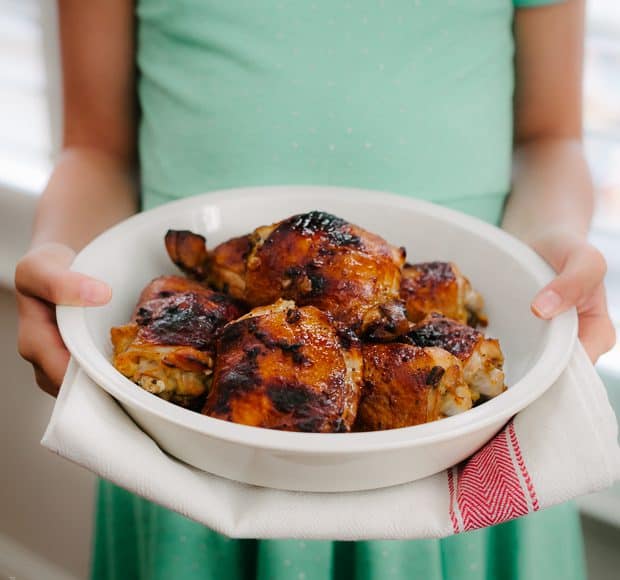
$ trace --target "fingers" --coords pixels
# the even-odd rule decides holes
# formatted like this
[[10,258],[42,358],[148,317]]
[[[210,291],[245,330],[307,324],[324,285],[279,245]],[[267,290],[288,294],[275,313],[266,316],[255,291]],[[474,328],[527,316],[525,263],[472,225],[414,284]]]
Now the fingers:
[[39,298],[53,304],[93,306],[105,304],[111,299],[111,289],[105,283],[68,269],[74,257],[74,253],[70,248],[57,244],[47,244],[29,252],[18,264],[15,275],[15,284],[18,291],[24,295]]
[[603,354],[615,346],[616,339],[616,335],[614,326],[609,317],[606,304],[604,285],[600,284],[589,302],[579,316],[579,337],[585,349],[593,363]]
[[579,337],[590,359],[595,363],[600,356],[610,350],[615,344],[615,329],[607,316],[599,315],[585,315],[580,318]]
[[33,365],[37,383],[45,391],[56,397],[62,382],[70,356],[58,331],[54,308],[55,304],[92,306],[105,304],[111,297],[111,290],[105,283],[69,270],[75,254],[70,248],[61,244],[45,244],[30,251],[19,263],[16,269],[15,278],[19,316],[18,347],[20,355]]
[[532,303],[531,308],[534,313],[541,318],[549,319],[573,306],[580,307],[592,296],[603,279],[606,272],[606,261],[600,252],[592,246],[584,243],[569,254],[564,266],[557,277],[549,284],[539,292]]
[[37,383],[43,390],[52,395],[56,396],[63,379],[70,356],[65,347],[57,328],[53,307],[34,298],[18,295],[18,307],[20,314],[18,334],[18,349],[21,356],[33,365]]
[[60,388],[61,383],[56,382],[49,378],[41,368],[37,365],[33,363],[33,367],[35,376],[35,380],[38,386],[45,392],[55,398],[58,396]]
[[538,249],[559,271],[558,276],[549,284],[541,290],[532,302],[531,309],[540,318],[549,319],[575,305],[579,315],[579,337],[592,362],[615,345],[615,330],[608,314],[603,280],[606,273],[606,261],[598,250],[585,242],[565,246],[565,251],[559,253],[557,245]]

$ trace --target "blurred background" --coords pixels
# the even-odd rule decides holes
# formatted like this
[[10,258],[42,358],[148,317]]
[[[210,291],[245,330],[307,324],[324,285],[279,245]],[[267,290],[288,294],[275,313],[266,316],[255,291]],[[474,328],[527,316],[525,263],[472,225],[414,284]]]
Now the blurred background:
[[[15,344],[16,320],[12,283],[14,264],[27,247],[34,206],[51,170],[60,139],[60,74],[58,61],[55,4],[52,0],[0,0],[0,367],[4,372],[2,404],[0,408],[0,439],[3,443],[0,472],[0,579],[13,577],[19,580],[68,580],[88,577],[94,492],[94,475],[57,457],[40,447],[39,442],[53,406],[53,400],[35,388],[30,367],[17,356]],[[589,0],[586,44],[585,105],[586,147],[597,189],[597,208],[591,239],[606,256],[609,266],[607,281],[611,313],[620,335],[620,0]],[[590,580],[616,580],[620,574],[620,484],[609,490],[579,499],[586,544]],[[611,402],[620,417],[620,348],[619,344],[598,362],[598,369],[606,384]]]

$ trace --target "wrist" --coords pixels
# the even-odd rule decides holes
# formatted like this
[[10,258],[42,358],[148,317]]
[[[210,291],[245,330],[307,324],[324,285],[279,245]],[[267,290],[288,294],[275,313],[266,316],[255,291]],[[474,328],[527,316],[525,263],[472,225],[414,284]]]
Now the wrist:
[[106,229],[136,212],[138,208],[138,199],[136,181],[130,165],[115,156],[91,149],[73,147],[63,152],[38,203],[34,225],[31,247],[36,247],[48,243],[57,243],[65,245],[73,250],[78,251],[97,235]]

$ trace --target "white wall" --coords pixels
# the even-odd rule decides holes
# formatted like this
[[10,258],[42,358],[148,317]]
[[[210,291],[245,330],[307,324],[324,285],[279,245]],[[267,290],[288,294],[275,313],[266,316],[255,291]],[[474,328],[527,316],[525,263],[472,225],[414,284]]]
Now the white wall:
[[91,527],[95,478],[88,472],[42,448],[39,443],[53,406],[53,399],[39,390],[34,382],[31,368],[17,355],[15,341],[17,324],[13,293],[0,289],[0,367],[2,374],[0,413],[0,579],[13,575],[19,580],[83,579],[88,577],[91,537]]

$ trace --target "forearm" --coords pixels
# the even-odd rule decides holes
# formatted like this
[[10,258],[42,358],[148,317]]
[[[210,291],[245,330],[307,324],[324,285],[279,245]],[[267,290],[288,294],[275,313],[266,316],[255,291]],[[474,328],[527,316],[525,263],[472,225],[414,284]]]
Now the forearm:
[[138,208],[137,187],[133,168],[120,159],[95,149],[81,148],[68,148],[62,155],[39,202],[34,225],[32,245],[36,246],[48,242],[56,242],[64,244],[78,251],[97,235],[109,227],[136,212]]
[[594,193],[590,175],[581,144],[578,140],[560,139],[530,142],[515,148],[512,191],[508,199],[502,227],[527,243],[534,245],[537,240],[552,232],[562,231],[573,236],[586,237],[592,217]]

